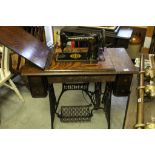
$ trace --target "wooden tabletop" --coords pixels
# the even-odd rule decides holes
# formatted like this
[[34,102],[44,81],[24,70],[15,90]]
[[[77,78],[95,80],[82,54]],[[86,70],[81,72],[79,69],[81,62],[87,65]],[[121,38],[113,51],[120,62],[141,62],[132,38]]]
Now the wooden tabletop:
[[127,53],[127,51],[123,48],[110,48],[107,50],[110,56],[112,62],[115,68],[116,74],[136,74],[138,73],[137,70],[134,65],[132,61],[131,60],[131,59]]
[[132,74],[136,73],[135,67],[134,66],[125,49],[123,48],[107,48],[104,52],[105,61],[100,61],[96,63],[80,62],[60,62],[56,61],[55,56],[53,56],[49,67],[44,70],[42,70],[32,64],[28,64],[23,67],[22,70],[22,75],[30,76],[35,75],[33,76],[59,75],[80,75],[96,75],[119,74]]
[[0,43],[4,45],[18,54],[32,62],[36,65],[40,67],[41,68],[45,68],[46,63],[48,55],[49,55],[49,51],[46,46],[41,43],[43,42],[41,42],[34,37],[30,34],[25,31],[20,27],[14,26],[0,26]]

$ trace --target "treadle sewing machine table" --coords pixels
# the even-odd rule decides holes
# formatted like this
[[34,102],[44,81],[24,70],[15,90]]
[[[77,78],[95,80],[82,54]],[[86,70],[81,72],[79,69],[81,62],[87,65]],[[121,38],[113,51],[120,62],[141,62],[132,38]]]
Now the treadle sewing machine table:
[[[101,108],[100,106],[101,102],[104,103],[104,109],[106,116],[108,124],[108,128],[110,128],[110,117],[111,101],[111,97],[112,93],[116,96],[130,96],[130,87],[132,79],[133,74],[137,72],[134,67],[132,62],[124,48],[109,48],[104,51],[104,55],[105,61],[100,61],[95,63],[83,62],[62,62],[56,61],[56,57],[51,55],[52,52],[54,54],[58,52],[53,47],[51,51],[45,45],[30,34],[25,31],[21,27],[0,26],[0,43],[4,45],[21,56],[27,59],[29,63],[24,66],[22,70],[22,75],[28,77],[31,94],[34,97],[45,97],[47,94],[47,90],[49,90],[50,109],[51,115],[51,125],[53,129],[54,118],[60,97],[57,102],[55,92],[53,83],[63,83],[63,87],[65,83],[73,83],[74,88],[77,89],[77,86],[79,90],[84,90],[90,98],[95,111]],[[95,82],[95,92],[88,92],[87,90],[89,82]],[[101,88],[101,82],[106,82],[105,92],[102,97]],[[87,84],[86,85],[76,85],[78,82]],[[70,85],[65,85],[69,87]]]
[[[49,97],[50,103],[51,123],[52,129],[53,127],[54,119],[56,111],[57,103],[55,92],[53,85],[53,83],[66,83],[71,82],[75,83],[80,82],[94,82],[95,84],[95,99],[93,104],[95,110],[99,109],[102,101],[104,104],[104,108],[105,114],[108,124],[108,128],[110,128],[110,119],[111,101],[111,97],[112,93],[117,96],[129,96],[130,94],[130,87],[132,79],[133,74],[137,72],[136,71],[131,60],[128,55],[125,49],[123,48],[107,48],[104,52],[105,61],[99,61],[99,62],[95,64],[86,62],[62,62],[56,61],[55,57],[53,55],[51,62],[51,64],[48,69],[42,70],[32,64],[28,64],[24,66],[22,70],[22,74],[23,76],[27,76],[29,80],[29,84],[31,85],[31,78],[42,77],[46,77],[48,81]],[[101,97],[101,83],[106,81],[106,85],[104,94],[102,98]]]

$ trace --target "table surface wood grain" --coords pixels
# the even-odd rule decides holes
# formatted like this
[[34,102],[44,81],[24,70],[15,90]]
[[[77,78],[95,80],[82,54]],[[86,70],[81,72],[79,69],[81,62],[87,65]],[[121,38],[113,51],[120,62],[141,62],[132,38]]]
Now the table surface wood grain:
[[98,61],[97,63],[79,62],[64,62],[56,61],[56,59],[54,55],[52,58],[50,64],[50,66],[44,70],[41,69],[32,64],[29,63],[22,68],[22,75],[31,76],[37,76],[56,75],[95,75],[122,74],[132,74],[137,73],[137,72],[134,66],[125,49],[123,48],[107,48],[104,52],[105,61]]
[[0,26],[0,43],[4,45],[18,54],[32,62],[38,66],[42,68],[45,68],[46,63],[49,52],[49,51],[45,45],[30,34],[24,30],[20,27],[14,26]]

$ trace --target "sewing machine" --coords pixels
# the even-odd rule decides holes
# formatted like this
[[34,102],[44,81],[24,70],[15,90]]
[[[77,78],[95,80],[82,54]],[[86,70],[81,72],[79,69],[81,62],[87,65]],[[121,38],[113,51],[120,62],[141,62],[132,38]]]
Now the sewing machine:
[[[51,49],[42,43],[30,34],[25,31],[19,27],[0,27],[0,42],[20,55],[25,58],[26,58],[28,63],[22,67],[22,75],[27,76],[32,96],[35,97],[45,97],[47,94],[47,90],[49,93],[50,110],[51,118],[51,127],[53,128],[56,109],[58,107],[59,99],[56,98],[53,83],[60,83],[65,84],[64,89],[61,94],[66,90],[66,83],[71,85],[67,85],[68,90],[82,90],[86,92],[90,97],[91,102],[93,105],[93,110],[99,110],[102,102],[104,105],[104,109],[105,115],[107,120],[108,128],[110,128],[111,104],[111,99],[112,93],[117,96],[129,96],[130,92],[130,87],[132,79],[133,74],[137,72],[134,67],[131,60],[127,54],[125,48],[108,48],[104,50],[104,54],[105,60],[101,60],[96,63],[80,62],[62,62],[56,61],[55,57],[58,49],[53,48]],[[83,43],[89,44],[89,41],[93,41],[93,48],[98,47],[96,51],[91,53],[91,59],[99,50],[101,46],[102,49],[102,54],[103,56],[104,38],[104,30],[98,29],[94,29],[90,28],[86,29],[84,35],[81,31],[82,28],[76,27],[76,34],[78,29],[81,35]],[[94,91],[89,93],[88,89],[88,83],[94,83]],[[73,38],[74,34],[70,26],[67,33],[65,30],[67,36],[72,35],[68,39],[72,36],[72,40]],[[106,82],[105,92],[102,94],[101,83]],[[84,106],[84,112],[87,116],[88,107]],[[63,50],[58,53],[66,53],[65,45]],[[75,107],[70,108],[71,110],[80,109]],[[76,54],[79,51],[73,52],[72,54]],[[73,48],[78,50],[82,48]],[[95,61],[96,59],[98,57],[93,57]],[[93,111],[89,111],[91,115]],[[46,44],[50,46],[52,44]],[[87,50],[86,53],[90,53]],[[75,39],[76,42],[77,34]],[[87,56],[87,60],[90,61],[88,58]]]
[[[75,27],[65,27],[61,30],[60,34],[61,50],[62,52],[57,55],[57,61],[96,61],[101,59],[101,60],[105,59],[103,57],[104,46],[105,38],[105,33],[104,29],[99,28],[81,27],[77,27],[73,26]],[[102,59],[100,56],[102,53]]]

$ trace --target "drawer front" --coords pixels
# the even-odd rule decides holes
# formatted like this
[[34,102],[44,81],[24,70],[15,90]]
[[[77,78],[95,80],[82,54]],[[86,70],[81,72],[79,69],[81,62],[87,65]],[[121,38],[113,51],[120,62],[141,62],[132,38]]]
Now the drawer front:
[[127,75],[129,74],[125,75],[118,75],[117,74],[116,79],[113,85],[113,94],[116,96],[128,96],[130,93],[130,88],[132,80],[132,75]]
[[46,77],[33,76],[29,76],[28,78],[30,90],[32,97],[37,98],[46,97],[47,95],[47,81]]

